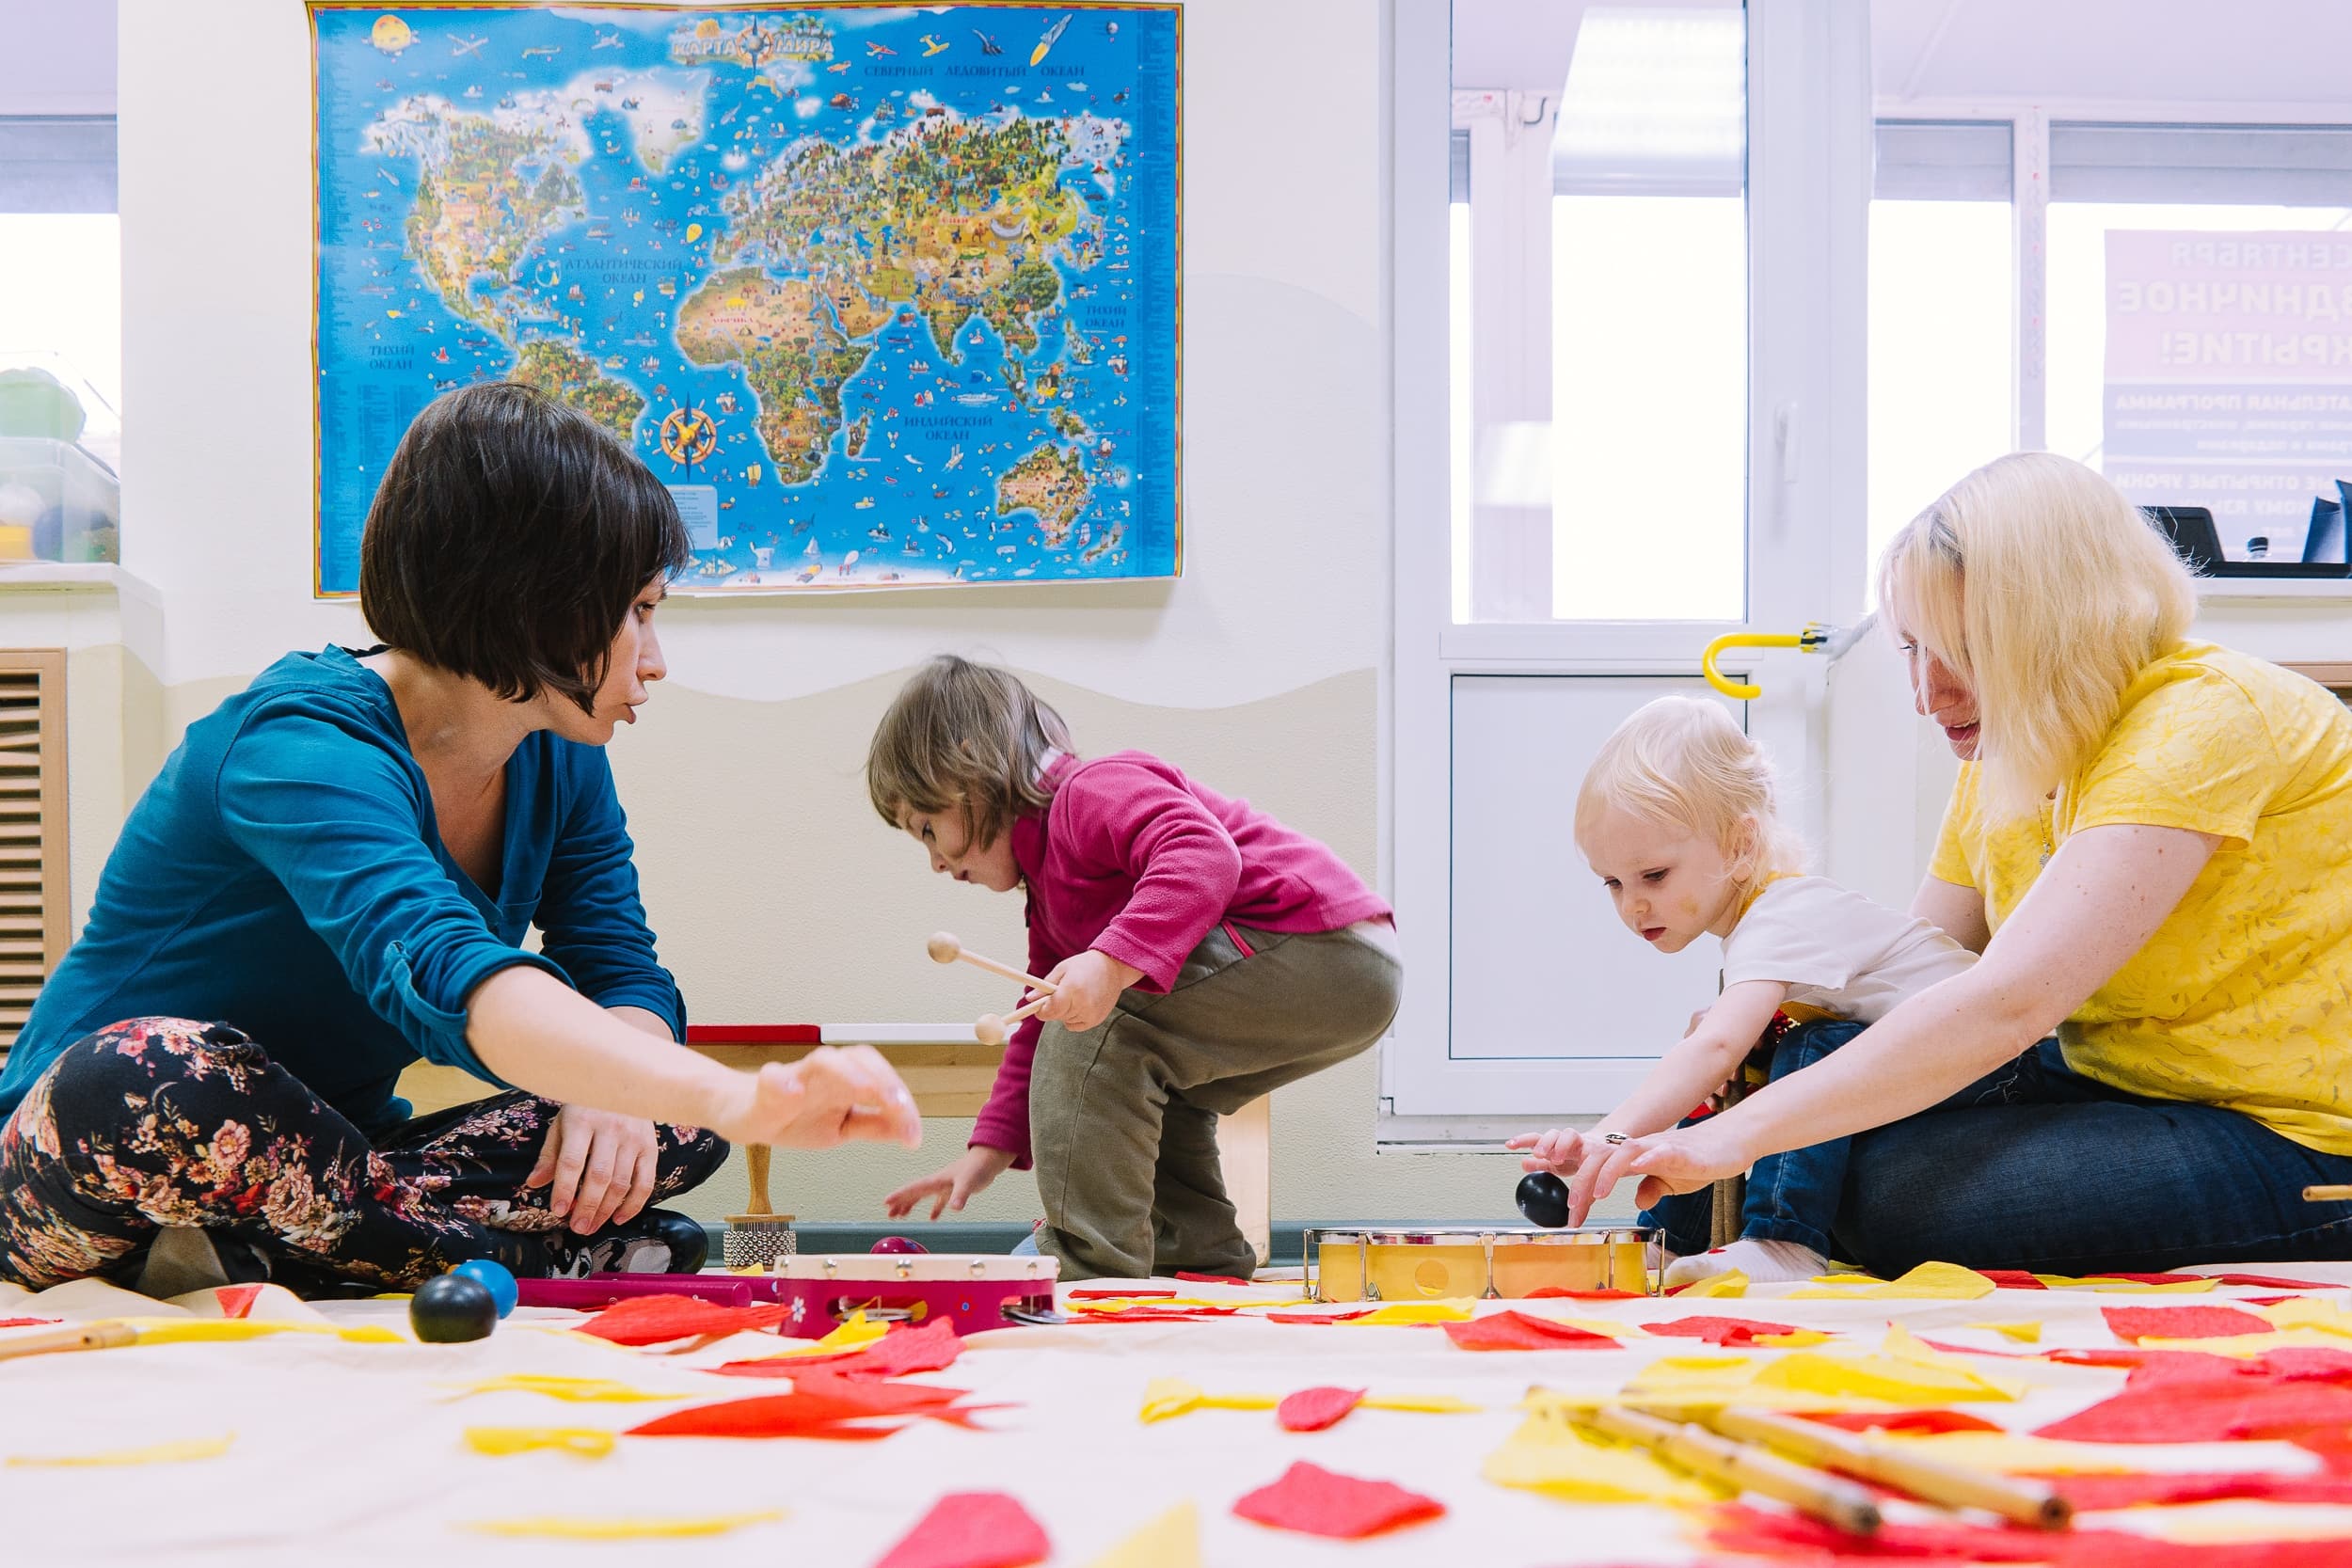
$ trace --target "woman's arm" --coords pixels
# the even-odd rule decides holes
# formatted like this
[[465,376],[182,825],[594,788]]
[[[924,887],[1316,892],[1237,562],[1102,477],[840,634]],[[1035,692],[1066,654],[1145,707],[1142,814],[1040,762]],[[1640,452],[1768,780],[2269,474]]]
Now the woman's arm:
[[1908,912],[1937,927],[1968,950],[1982,955],[1991,938],[1987,913],[1981,893],[1976,887],[1947,882],[1931,874],[1925,878]]
[[1757,1092],[1728,1111],[1694,1126],[1618,1146],[1596,1177],[1596,1200],[1627,1174],[1642,1175],[1642,1202],[1746,1170],[1757,1158],[1882,1126],[1931,1106],[2025,1051],[2073,1013],[2141,947],[2177,906],[2221,840],[2213,835],[2179,829],[2114,825],[2086,830],[2070,837],[1974,968],[1915,995],[1836,1053]]
[[911,1096],[885,1059],[869,1048],[820,1048],[790,1065],[769,1063],[756,1074],[736,1073],[680,1045],[665,1047],[630,1022],[589,1001],[544,971],[516,965],[492,973],[468,997],[466,1037],[475,1055],[503,1081],[548,1099],[675,1124],[707,1127],[732,1140],[815,1149],[862,1138],[920,1145],[920,1123]]

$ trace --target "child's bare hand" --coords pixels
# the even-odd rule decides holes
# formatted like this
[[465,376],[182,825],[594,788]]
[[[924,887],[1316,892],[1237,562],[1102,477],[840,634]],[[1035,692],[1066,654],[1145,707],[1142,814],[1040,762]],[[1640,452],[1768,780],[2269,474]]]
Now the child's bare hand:
[[884,1200],[887,1214],[893,1218],[903,1217],[928,1198],[932,1203],[929,1219],[938,1220],[944,1211],[961,1212],[971,1197],[978,1196],[1013,1163],[1012,1153],[980,1145],[967,1149],[964,1154],[941,1170],[909,1183],[888,1195]]
[[1588,1158],[1597,1145],[1585,1134],[1572,1129],[1553,1129],[1540,1134],[1521,1134],[1506,1141],[1505,1148],[1523,1151],[1522,1168],[1527,1171],[1549,1171],[1564,1177],[1572,1176]]
[[1142,977],[1142,972],[1098,951],[1089,950],[1061,962],[1045,978],[1056,987],[1056,991],[1035,1016],[1059,1022],[1073,1032],[1083,1033],[1100,1025],[1116,1006],[1120,994]]

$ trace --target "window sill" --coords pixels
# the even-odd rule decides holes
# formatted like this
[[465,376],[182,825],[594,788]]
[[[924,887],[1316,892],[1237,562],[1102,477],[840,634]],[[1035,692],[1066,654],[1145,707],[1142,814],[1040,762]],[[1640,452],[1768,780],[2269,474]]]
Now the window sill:
[[66,563],[44,562],[0,563],[0,594],[12,592],[72,593],[118,591],[135,582],[118,563]]
[[2197,591],[2200,603],[2256,602],[2280,600],[2352,602],[2352,578],[2226,578],[2198,579]]

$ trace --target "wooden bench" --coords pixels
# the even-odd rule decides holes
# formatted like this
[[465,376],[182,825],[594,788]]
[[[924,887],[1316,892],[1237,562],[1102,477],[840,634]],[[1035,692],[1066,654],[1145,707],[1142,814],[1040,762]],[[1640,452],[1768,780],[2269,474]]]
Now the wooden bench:
[[[688,1045],[715,1061],[748,1072],[770,1061],[791,1062],[821,1045],[872,1045],[891,1062],[907,1084],[925,1117],[976,1117],[987,1100],[1004,1048],[978,1044],[967,1025],[874,1024],[690,1024]],[[1270,1254],[1271,1211],[1270,1101],[1263,1097],[1219,1123],[1218,1140],[1228,1195],[1236,1208],[1243,1231],[1263,1263]],[[499,1092],[462,1069],[419,1062],[402,1075],[399,1090],[421,1116]]]

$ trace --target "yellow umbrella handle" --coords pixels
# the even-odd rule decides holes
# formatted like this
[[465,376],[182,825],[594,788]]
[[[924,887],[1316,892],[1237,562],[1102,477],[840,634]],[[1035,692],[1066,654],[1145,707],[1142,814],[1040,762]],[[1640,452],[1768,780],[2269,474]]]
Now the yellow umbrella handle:
[[1741,647],[1765,648],[1796,648],[1807,646],[1806,636],[1796,634],[1728,633],[1713,639],[1702,653],[1702,673],[1711,687],[1726,696],[1742,701],[1754,700],[1762,696],[1762,689],[1755,685],[1733,680],[1716,670],[1716,659],[1724,650]]

